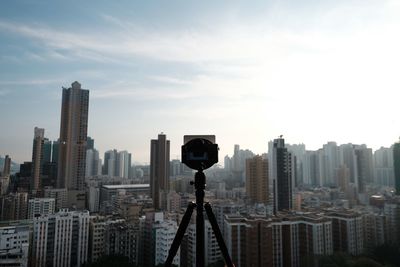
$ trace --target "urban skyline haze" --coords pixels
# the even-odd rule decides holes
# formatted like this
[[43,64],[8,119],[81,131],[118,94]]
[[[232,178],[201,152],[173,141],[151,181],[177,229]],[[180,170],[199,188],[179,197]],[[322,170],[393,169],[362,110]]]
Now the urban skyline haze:
[[269,141],[283,134],[287,143],[304,143],[310,151],[317,149],[327,142],[366,144],[374,149],[391,145],[399,139],[400,125],[397,113],[399,80],[397,73],[400,56],[400,38],[397,34],[400,24],[400,2],[391,0],[379,1],[309,1],[298,2],[286,1],[259,1],[183,2],[178,1],[145,3],[137,1],[125,1],[117,3],[102,1],[55,3],[48,1],[17,1],[0,3],[0,123],[2,133],[0,137],[0,156],[8,155],[18,163],[31,160],[33,127],[45,128],[45,136],[51,140],[59,139],[62,87],[68,88],[76,80],[90,92],[88,135],[92,137],[101,156],[109,149],[127,150],[132,153],[132,161],[150,163],[150,140],[163,131],[171,142],[171,160],[179,157],[184,134],[215,134],[220,148],[220,165],[224,155],[233,153],[234,143],[260,154],[267,152]]

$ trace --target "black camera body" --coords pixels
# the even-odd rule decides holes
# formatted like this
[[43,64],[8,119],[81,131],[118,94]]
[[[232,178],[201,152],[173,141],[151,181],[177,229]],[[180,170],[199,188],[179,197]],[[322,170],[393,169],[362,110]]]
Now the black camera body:
[[201,171],[209,168],[218,162],[218,144],[215,143],[215,135],[184,135],[184,144],[182,147],[182,162],[188,166],[189,168]]

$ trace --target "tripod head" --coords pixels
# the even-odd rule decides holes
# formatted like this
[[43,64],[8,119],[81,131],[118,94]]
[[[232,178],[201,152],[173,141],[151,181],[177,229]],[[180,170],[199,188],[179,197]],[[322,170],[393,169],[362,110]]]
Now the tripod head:
[[218,146],[215,142],[215,135],[184,135],[184,144],[182,147],[182,162],[190,168],[198,171],[202,171],[212,166],[218,162]]

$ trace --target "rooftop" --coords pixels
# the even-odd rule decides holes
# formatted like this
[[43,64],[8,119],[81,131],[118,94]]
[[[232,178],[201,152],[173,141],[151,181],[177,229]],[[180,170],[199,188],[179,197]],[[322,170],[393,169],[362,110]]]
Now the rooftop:
[[150,188],[150,185],[148,184],[123,184],[121,185],[104,185],[101,187],[108,189],[139,189],[143,189]]

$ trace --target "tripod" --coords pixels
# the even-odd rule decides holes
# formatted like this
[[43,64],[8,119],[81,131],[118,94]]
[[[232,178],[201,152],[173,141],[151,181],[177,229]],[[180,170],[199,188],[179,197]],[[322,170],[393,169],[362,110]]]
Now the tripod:
[[216,219],[212,211],[211,205],[208,202],[204,204],[204,192],[206,181],[206,177],[202,170],[199,170],[195,175],[195,180],[194,182],[196,199],[196,203],[190,202],[180,224],[172,244],[166,261],[164,267],[170,267],[182,241],[185,232],[189,224],[194,208],[197,210],[196,225],[196,267],[204,267],[205,263],[204,224],[204,217],[203,210],[207,211],[206,212],[216,238],[220,249],[223,255],[227,267],[234,267],[221,233]]

